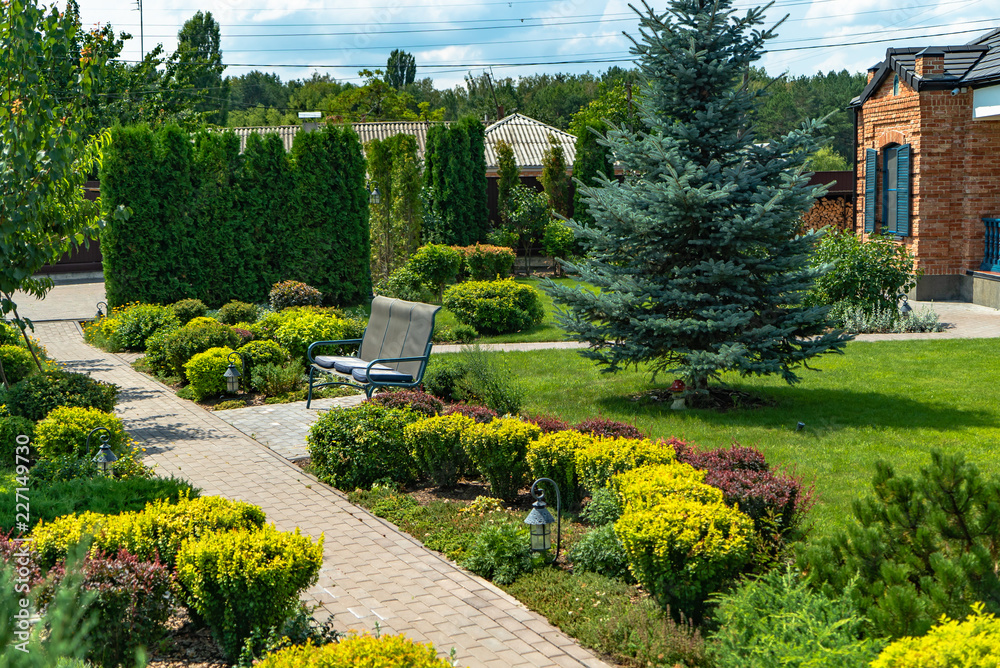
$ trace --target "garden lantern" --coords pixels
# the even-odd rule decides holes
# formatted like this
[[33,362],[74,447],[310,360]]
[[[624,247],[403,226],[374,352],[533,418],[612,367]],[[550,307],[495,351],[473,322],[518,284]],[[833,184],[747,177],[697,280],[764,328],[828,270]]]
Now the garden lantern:
[[686,387],[682,380],[676,379],[670,387],[669,390],[672,394],[674,399],[671,408],[675,410],[686,409],[685,401],[682,395],[685,391]]
[[234,363],[232,358],[235,356],[242,361],[242,354],[237,352],[233,352],[228,357],[229,364],[227,369],[223,375],[225,379],[227,392],[232,394],[238,392],[239,389],[241,373]]
[[912,312],[912,307],[908,303],[908,298],[904,293],[898,296],[904,301],[900,307],[900,314],[904,316]]
[[106,310],[108,306],[106,302],[101,301],[97,303],[97,311],[95,319],[100,319],[104,317],[104,311],[102,311],[101,306],[103,305]]
[[90,450],[90,440],[94,433],[101,431],[102,433],[100,437],[101,445],[98,453],[92,460],[97,466],[101,474],[106,477],[110,477],[112,473],[112,465],[117,459],[108,443],[111,433],[109,429],[105,427],[97,427],[88,434],[86,445],[88,454]]
[[380,192],[377,186],[373,189],[375,190],[370,190],[370,202],[376,205],[380,204],[381,196]]
[[[558,559],[559,552],[561,545],[561,504],[559,487],[553,480],[546,478],[540,478],[534,482],[531,488],[531,494],[535,499],[532,509],[524,523],[530,526],[530,548],[532,552],[546,552],[551,549],[551,524],[557,523],[557,547],[552,563]],[[551,515],[544,500],[544,492],[537,487],[542,482],[547,482],[552,484],[556,491],[558,520]]]

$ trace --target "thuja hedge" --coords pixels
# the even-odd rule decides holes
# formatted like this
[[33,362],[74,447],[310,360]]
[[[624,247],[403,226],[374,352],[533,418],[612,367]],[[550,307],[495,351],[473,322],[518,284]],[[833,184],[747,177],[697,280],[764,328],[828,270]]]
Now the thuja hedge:
[[467,246],[484,239],[489,228],[487,199],[484,128],[481,122],[471,117],[467,117],[447,127],[440,125],[430,127],[427,134],[424,171],[424,186],[430,191],[430,216],[425,218],[425,236],[440,244]]
[[262,301],[273,283],[291,278],[319,288],[329,305],[355,305],[370,296],[369,236],[365,165],[358,137],[351,128],[328,127],[312,133],[297,133],[290,156],[277,135],[251,135],[241,156],[235,134],[202,132],[192,135],[173,125],[153,131],[147,125],[113,129],[112,145],[106,152],[101,173],[102,204],[110,211],[122,204],[132,211],[127,221],[114,221],[101,231],[107,301],[113,306],[129,302],[166,303],[194,297],[215,308],[233,299],[254,303]]

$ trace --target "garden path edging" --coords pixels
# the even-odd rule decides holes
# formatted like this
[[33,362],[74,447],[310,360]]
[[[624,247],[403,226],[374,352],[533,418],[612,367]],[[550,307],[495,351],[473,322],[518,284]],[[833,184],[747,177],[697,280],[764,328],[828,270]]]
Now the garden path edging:
[[306,604],[323,606],[316,614],[321,622],[328,612],[338,630],[374,630],[376,622],[383,634],[403,633],[418,642],[432,642],[443,657],[455,647],[459,666],[498,668],[502,666],[566,666],[609,667],[604,662],[494,585],[461,569],[386,522],[349,502],[344,494],[328,486],[195,403],[180,399],[167,387],[132,369],[123,358],[86,345],[74,321],[37,323],[35,335],[68,371],[88,372],[97,379],[115,383],[122,387],[116,412],[131,435],[147,449],[143,461],[161,475],[182,477],[203,490],[203,495],[218,495],[259,505],[278,530],[291,531],[297,527],[314,538],[325,532],[324,561],[317,584],[302,596]]

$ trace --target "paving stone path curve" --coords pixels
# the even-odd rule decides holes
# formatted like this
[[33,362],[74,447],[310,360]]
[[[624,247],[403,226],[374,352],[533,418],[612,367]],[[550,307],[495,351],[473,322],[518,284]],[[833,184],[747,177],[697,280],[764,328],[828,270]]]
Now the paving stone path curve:
[[125,358],[86,345],[76,321],[36,322],[35,335],[67,370],[90,373],[94,378],[115,383],[122,388],[116,410],[130,434],[146,448],[144,463],[156,466],[157,475],[182,477],[201,489],[203,495],[218,495],[259,505],[278,530],[291,531],[297,527],[315,539],[324,534],[324,560],[318,583],[302,597],[307,604],[319,604],[333,619],[337,630],[373,631],[377,624],[383,634],[403,633],[419,642],[432,642],[442,657],[455,647],[458,665],[478,668],[567,666],[597,668],[610,666],[491,583],[461,569],[385,521],[350,503],[342,493],[324,484],[215,415],[188,401],[180,399],[167,387],[132,369]]

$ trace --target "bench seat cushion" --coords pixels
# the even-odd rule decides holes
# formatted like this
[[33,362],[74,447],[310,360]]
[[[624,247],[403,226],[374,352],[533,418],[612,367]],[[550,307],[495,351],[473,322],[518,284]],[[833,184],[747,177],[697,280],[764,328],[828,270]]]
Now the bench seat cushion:
[[[334,368],[337,372],[348,375],[351,375],[355,369],[360,369],[363,371],[371,363],[366,361],[358,359],[351,359],[353,360],[339,361],[335,362]],[[371,368],[383,371],[392,370],[388,366],[377,364]]]
[[[408,383],[413,382],[413,377],[409,374],[397,372],[386,368],[378,369],[373,367],[370,376],[373,381],[378,382],[389,382]],[[357,381],[362,383],[367,382],[366,373],[366,369],[363,367],[354,369],[351,375]]]
[[314,357],[315,365],[327,369],[333,369],[338,361],[345,363],[352,361],[359,361],[357,357],[349,356],[323,356],[322,355]]

